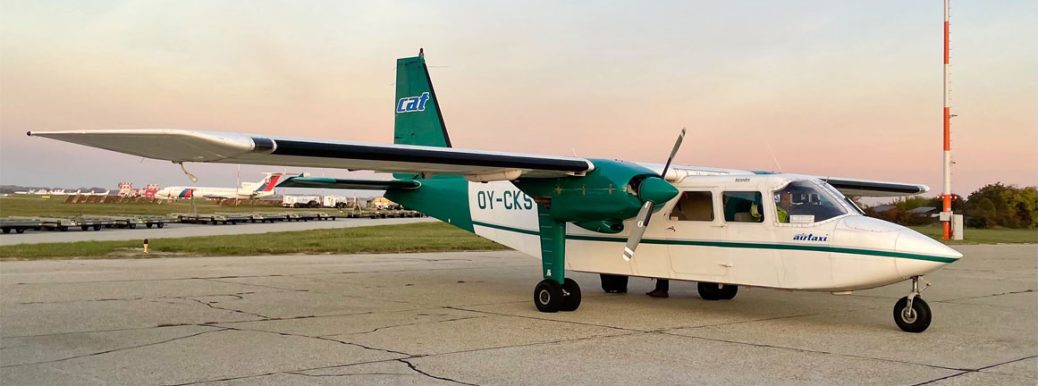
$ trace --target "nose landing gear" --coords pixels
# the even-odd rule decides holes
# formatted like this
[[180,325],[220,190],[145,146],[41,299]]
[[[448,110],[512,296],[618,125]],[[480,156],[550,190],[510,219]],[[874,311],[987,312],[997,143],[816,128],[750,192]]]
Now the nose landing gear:
[[[893,315],[895,322],[901,330],[908,332],[919,333],[924,331],[929,327],[932,315],[929,306],[921,297],[921,291],[919,287],[920,276],[912,277],[912,291],[909,295],[898,300],[893,309]],[[929,287],[931,283],[926,282],[924,288]]]

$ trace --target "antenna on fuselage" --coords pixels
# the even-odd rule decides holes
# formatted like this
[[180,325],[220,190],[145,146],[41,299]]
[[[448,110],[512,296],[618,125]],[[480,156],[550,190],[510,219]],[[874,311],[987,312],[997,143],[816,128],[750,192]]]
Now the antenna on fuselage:
[[766,145],[772,157],[776,167],[777,167],[777,171],[781,172],[784,170],[783,169],[777,158],[777,156],[773,148],[770,143],[766,143]]

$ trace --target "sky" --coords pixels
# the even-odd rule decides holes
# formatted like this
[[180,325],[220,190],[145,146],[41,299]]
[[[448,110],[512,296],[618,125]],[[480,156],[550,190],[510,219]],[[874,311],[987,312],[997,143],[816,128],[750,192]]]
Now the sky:
[[[663,163],[680,128],[689,131],[676,163],[922,183],[939,193],[942,185],[942,1],[661,1],[647,2],[461,1],[409,2],[283,1],[5,1],[0,1],[0,184],[114,187],[120,181],[182,185],[191,184],[176,165],[24,135],[27,130],[180,128],[392,143],[395,58],[413,56],[423,47],[454,147]],[[953,191],[963,195],[991,182],[1038,186],[1038,1],[952,1],[951,69],[953,174]],[[233,186],[239,172],[235,165],[188,164],[202,186]],[[272,167],[242,166],[240,180],[257,180]],[[338,170],[291,168],[327,176],[360,176]]]

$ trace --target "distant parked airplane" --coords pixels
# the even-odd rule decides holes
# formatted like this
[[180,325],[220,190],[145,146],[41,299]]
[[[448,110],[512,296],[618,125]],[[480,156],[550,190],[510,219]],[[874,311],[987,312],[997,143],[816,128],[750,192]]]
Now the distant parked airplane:
[[261,198],[273,196],[275,193],[274,189],[285,175],[285,173],[265,173],[265,178],[258,182],[242,182],[239,188],[202,187],[176,186],[162,188],[155,194],[155,198],[164,199],[177,199],[197,197],[231,199],[235,198],[244,199]]

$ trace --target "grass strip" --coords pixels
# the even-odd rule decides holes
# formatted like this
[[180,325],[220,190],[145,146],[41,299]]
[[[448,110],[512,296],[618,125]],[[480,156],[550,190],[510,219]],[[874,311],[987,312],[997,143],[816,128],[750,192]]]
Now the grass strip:
[[411,224],[269,233],[260,234],[212,236],[162,239],[151,239],[150,254],[144,254],[140,241],[93,241],[0,246],[0,260],[25,260],[81,258],[137,258],[183,256],[243,256],[285,254],[343,254],[433,252],[488,250],[503,250],[508,248],[491,241],[443,223],[419,223]]
[[[1038,230],[1034,229],[1015,229],[1003,228],[981,229],[967,228],[964,232],[964,240],[950,240],[945,243],[956,245],[957,244],[988,244],[1011,243],[1038,243]],[[939,226],[925,225],[927,226],[913,226],[909,228],[943,242],[942,237],[943,229]]]

